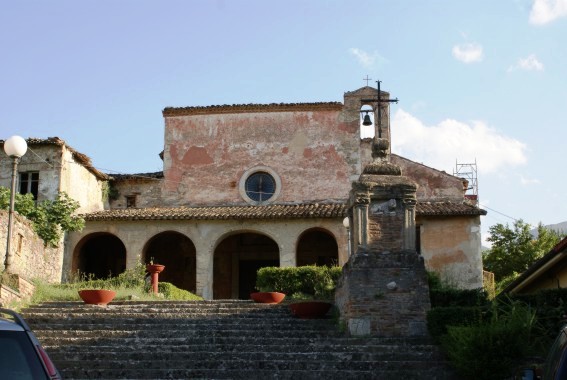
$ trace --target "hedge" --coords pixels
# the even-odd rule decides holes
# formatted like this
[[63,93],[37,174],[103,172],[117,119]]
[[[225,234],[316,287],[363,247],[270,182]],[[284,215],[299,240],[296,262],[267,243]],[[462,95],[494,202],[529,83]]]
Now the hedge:
[[299,267],[265,267],[258,270],[256,286],[257,290],[262,291],[275,291],[284,293],[290,297],[306,295],[310,298],[321,299],[329,299],[333,298],[337,282],[341,275],[342,271],[341,267],[315,266],[301,266]]

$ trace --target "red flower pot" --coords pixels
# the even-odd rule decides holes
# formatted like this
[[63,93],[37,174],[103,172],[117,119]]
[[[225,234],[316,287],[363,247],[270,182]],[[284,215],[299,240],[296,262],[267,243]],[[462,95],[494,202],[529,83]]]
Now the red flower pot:
[[79,295],[83,301],[87,304],[93,304],[102,306],[106,306],[110,302],[113,300],[116,295],[116,292],[111,290],[97,289],[89,289],[87,290],[82,290],[78,291]]
[[150,273],[160,273],[164,270],[165,266],[164,265],[156,264],[147,264],[146,266],[146,270]]
[[332,304],[328,302],[320,301],[303,301],[301,302],[293,303],[289,305],[292,314],[298,318],[307,319],[311,319],[322,318],[325,316],[332,306]]
[[281,302],[285,298],[285,294],[284,293],[276,292],[256,292],[250,294],[251,298],[257,303],[277,304]]

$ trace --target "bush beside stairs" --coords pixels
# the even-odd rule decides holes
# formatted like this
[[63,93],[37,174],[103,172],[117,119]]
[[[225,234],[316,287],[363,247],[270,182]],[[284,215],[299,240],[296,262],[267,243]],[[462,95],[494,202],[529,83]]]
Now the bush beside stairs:
[[22,313],[60,371],[64,379],[249,379],[388,379],[424,379],[451,380],[455,378],[439,348],[426,338],[401,338],[349,337],[339,329],[335,319],[303,320],[292,317],[287,305],[256,304],[250,301],[220,300],[216,301],[133,301],[113,302],[106,307],[91,306],[78,302],[49,302],[23,309]]

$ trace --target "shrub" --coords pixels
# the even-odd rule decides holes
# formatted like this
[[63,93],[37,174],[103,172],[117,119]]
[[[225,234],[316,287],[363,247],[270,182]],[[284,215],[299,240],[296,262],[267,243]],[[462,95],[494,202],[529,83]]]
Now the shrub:
[[535,342],[534,331],[536,327],[536,316],[535,311],[525,304],[518,301],[510,301],[508,302],[494,302],[488,321],[468,326],[448,326],[446,335],[441,338],[441,342],[452,363],[464,379],[496,379],[505,378],[513,373],[514,369],[527,357],[534,353]]
[[158,291],[163,294],[165,299],[172,300],[178,300],[182,301],[187,300],[202,300],[202,298],[188,291],[178,288],[174,285],[170,283],[166,282],[158,282]]
[[428,330],[432,336],[437,340],[442,336],[446,334],[448,326],[470,326],[481,323],[486,315],[481,308],[477,307],[449,306],[451,307],[439,307],[430,310],[427,315],[427,322]]

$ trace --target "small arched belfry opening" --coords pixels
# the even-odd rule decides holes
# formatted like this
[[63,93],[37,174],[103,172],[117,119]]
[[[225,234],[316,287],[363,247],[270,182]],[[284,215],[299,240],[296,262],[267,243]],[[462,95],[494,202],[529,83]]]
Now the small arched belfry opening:
[[314,265],[323,266],[321,265],[333,266],[338,265],[338,245],[333,235],[324,229],[315,228],[305,231],[298,240],[296,252],[296,260],[297,266]]
[[361,106],[360,111],[360,139],[369,138],[375,138],[375,117],[373,107],[366,104]]
[[161,264],[165,266],[164,271],[160,273],[159,280],[163,282],[168,282],[181,289],[187,290],[192,292],[196,292],[196,248],[192,241],[186,236],[180,233],[172,231],[166,231],[153,236],[147,243],[144,249],[144,257],[145,263],[149,263],[151,259],[155,263]]
[[74,252],[72,268],[75,273],[78,271],[81,275],[85,275],[94,279],[101,279],[110,277],[114,277],[126,270],[126,248],[122,241],[114,235],[109,233],[93,233],[84,237],[76,247]]
[[273,266],[279,266],[279,249],[277,243],[269,237],[256,233],[246,232],[232,235],[221,241],[215,250],[214,254],[213,271],[213,299],[249,299],[251,294],[255,289],[258,268]]

